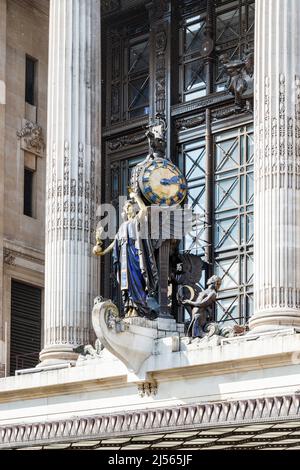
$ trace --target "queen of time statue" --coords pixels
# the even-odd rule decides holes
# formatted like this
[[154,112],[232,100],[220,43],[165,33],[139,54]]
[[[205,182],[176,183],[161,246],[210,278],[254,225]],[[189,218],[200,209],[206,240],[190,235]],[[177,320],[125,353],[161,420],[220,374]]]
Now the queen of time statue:
[[102,250],[101,234],[104,228],[100,228],[97,233],[97,243],[94,249],[94,254],[98,256],[103,256],[109,252],[113,252],[113,263],[114,271],[121,289],[125,317],[140,316],[145,316],[149,318],[154,318],[158,316],[159,310],[159,306],[157,301],[158,279],[158,273],[153,246],[150,239],[147,236],[147,229],[148,219],[147,208],[140,196],[131,191],[129,200],[125,202],[122,214],[123,221],[112,243],[104,250]]

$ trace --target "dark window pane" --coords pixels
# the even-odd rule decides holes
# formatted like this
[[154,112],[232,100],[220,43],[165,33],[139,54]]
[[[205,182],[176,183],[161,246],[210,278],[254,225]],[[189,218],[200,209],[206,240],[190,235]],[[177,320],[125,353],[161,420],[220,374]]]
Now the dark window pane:
[[15,370],[35,367],[37,365],[41,348],[41,289],[21,283],[16,281],[12,281],[11,290],[11,325],[10,358],[10,374],[13,375]]
[[32,59],[33,58],[26,57],[26,69],[25,90],[25,101],[31,105],[35,105],[35,86],[36,64],[36,60]]
[[222,14],[217,17],[216,34],[216,40],[218,44],[234,40],[239,38],[239,29],[240,25],[239,18],[239,10],[238,8]]
[[144,42],[137,44],[130,47],[129,58],[129,74],[136,73],[148,70],[149,66],[149,45],[148,41],[144,41]]
[[204,21],[203,21],[187,25],[185,31],[185,51],[186,53],[190,53],[200,51],[205,39],[204,38],[204,28],[205,24]]
[[149,77],[145,77],[140,79],[134,80],[129,83],[129,101],[128,108],[131,117],[134,117],[148,114],[149,110]]
[[30,217],[33,217],[33,171],[29,170],[25,168],[24,171],[24,214]]
[[251,314],[251,304],[247,297],[252,288],[253,280],[253,257],[252,253],[253,237],[253,164],[245,164],[251,160],[253,132],[252,126],[223,132],[215,136],[214,213],[214,272],[222,278],[222,284],[216,308],[216,317],[218,321],[225,322],[229,321],[245,322]]
[[200,87],[205,86],[205,73],[204,62],[200,60],[198,60],[190,63],[185,66],[185,90],[190,91],[196,88]]

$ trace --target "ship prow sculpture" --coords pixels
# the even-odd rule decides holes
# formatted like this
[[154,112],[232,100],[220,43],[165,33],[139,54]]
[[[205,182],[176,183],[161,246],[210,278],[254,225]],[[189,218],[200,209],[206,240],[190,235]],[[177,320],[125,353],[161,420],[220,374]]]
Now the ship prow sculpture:
[[[114,273],[117,279],[122,296],[122,304],[119,309],[110,299],[96,298],[92,316],[94,330],[104,347],[123,362],[129,370],[137,373],[145,362],[153,355],[179,352],[182,347],[186,347],[186,343],[180,340],[186,335],[191,339],[219,334],[218,326],[212,323],[212,309],[222,280],[215,275],[208,280],[208,288],[202,292],[198,285],[204,264],[199,256],[188,253],[180,253],[179,246],[184,237],[193,229],[193,211],[186,205],[188,192],[186,179],[178,167],[164,156],[165,130],[164,122],[150,128],[148,132],[149,154],[144,161],[136,166],[132,175],[129,191],[129,198],[125,203],[122,214],[123,220],[114,239],[107,248],[103,249],[104,228],[99,224],[96,235],[96,245],[93,251],[96,256],[104,256],[112,251]],[[191,321],[186,333],[183,322],[177,323],[175,316],[179,309],[185,309],[190,313]]]

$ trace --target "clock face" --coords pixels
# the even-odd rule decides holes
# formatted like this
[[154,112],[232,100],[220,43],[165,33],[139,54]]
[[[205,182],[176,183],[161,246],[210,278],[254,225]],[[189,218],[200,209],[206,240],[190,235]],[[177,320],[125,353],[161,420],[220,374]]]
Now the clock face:
[[166,159],[156,158],[156,159],[149,161],[142,170],[139,177],[139,185],[144,196],[150,203],[160,205],[166,205],[170,206],[178,204],[182,202],[186,196],[187,192],[187,186],[185,177],[176,166]]

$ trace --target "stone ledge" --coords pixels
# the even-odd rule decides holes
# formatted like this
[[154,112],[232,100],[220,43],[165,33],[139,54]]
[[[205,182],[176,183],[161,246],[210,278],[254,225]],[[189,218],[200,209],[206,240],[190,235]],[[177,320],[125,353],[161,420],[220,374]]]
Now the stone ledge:
[[61,420],[4,426],[0,426],[0,449],[8,448],[29,447],[35,445],[48,445],[52,443],[73,442],[97,438],[108,438],[132,435],[147,435],[160,432],[199,430],[214,426],[246,425],[252,423],[263,423],[299,420],[300,414],[300,394],[289,395],[243,400],[213,402],[147,410],[138,410],[121,413],[105,414],[80,418],[76,417],[65,420]]
[[188,344],[187,339],[182,340],[180,346],[181,350],[177,352],[170,352],[171,347],[168,343],[164,349],[163,344],[170,342],[173,338],[166,338],[158,340],[161,344],[156,354],[146,360],[139,375],[129,372],[125,365],[106,350],[102,351],[101,357],[87,361],[87,365],[54,370],[40,370],[33,373],[0,379],[0,403],[12,402],[16,400],[29,400],[33,398],[70,394],[85,391],[118,388],[148,380],[149,377],[162,383],[180,377],[184,379],[206,377],[259,370],[298,364],[300,363],[300,335],[289,330],[285,333],[261,336],[250,340],[243,338],[239,341],[235,339],[220,344],[209,341],[205,344],[201,341]]

